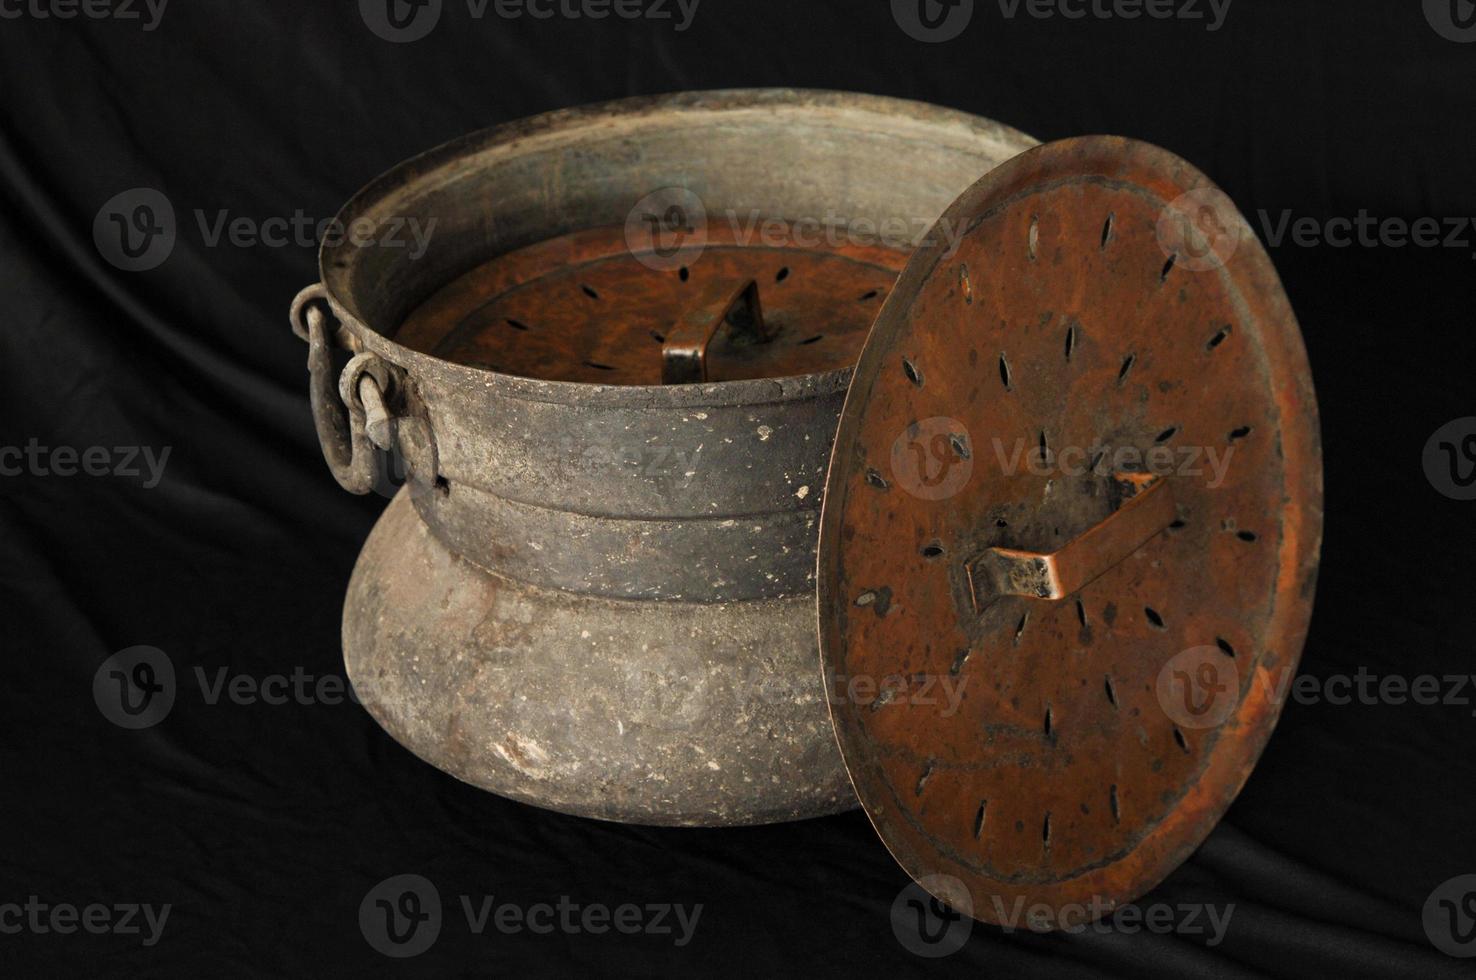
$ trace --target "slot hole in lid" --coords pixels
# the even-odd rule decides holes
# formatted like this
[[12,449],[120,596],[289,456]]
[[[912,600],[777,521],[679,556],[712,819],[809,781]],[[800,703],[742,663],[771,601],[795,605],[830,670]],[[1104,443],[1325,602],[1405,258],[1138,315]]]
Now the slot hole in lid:
[[909,359],[903,357],[902,362],[904,372],[908,378],[916,387],[923,387],[923,378],[921,373],[913,362]]
[[1122,363],[1117,378],[1119,385],[1124,382],[1135,363],[1136,359],[1136,354],[1129,354]]

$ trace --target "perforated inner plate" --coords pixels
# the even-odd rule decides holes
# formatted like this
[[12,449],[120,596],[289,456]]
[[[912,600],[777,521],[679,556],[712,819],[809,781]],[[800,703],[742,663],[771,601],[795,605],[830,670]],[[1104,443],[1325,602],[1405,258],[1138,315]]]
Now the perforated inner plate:
[[852,367],[876,314],[908,255],[886,246],[818,243],[815,248],[783,247],[739,240],[715,223],[702,247],[659,256],[631,251],[622,228],[595,229],[554,239],[489,261],[440,290],[402,324],[394,340],[416,350],[475,367],[538,379],[608,384],[661,384],[663,347],[668,332],[708,283],[756,281],[763,314],[774,335],[768,342],[744,345],[720,332],[708,354],[709,379],[715,381],[798,375]]
[[[1150,889],[1198,846],[1243,784],[1279,714],[1278,692],[1295,670],[1310,612],[1321,523],[1321,473],[1315,401],[1299,332],[1271,264],[1241,217],[1197,170],[1161,150],[1120,139],[1094,137],[1043,146],[1009,162],[966,193],[941,220],[967,232],[952,255],[943,234],[913,258],[883,310],[861,359],[839,431],[822,518],[819,607],[822,650],[839,744],[863,805],[894,855],[913,877],[950,876],[963,884],[976,918],[1006,922],[1020,899],[1056,909],[1053,927],[1097,915]],[[923,883],[957,905],[959,893],[931,877]]]

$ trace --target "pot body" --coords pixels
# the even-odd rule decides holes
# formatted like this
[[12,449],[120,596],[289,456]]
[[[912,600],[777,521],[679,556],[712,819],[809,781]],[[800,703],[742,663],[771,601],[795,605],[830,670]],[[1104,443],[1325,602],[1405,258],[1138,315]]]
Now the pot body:
[[[974,179],[1035,142],[996,123],[915,103],[830,93],[764,91],[681,95],[558,113],[469,137],[404,164],[361,191],[339,217],[346,222],[435,221],[430,247],[420,256],[345,240],[322,250],[323,287],[300,300],[293,322],[321,299],[321,321],[302,320],[316,352],[314,407],[330,464],[339,475],[365,467],[366,438],[404,454],[411,477],[371,534],[352,578],[343,616],[347,673],[367,709],[392,736],[430,763],[492,792],[569,813],[651,824],[730,825],[816,816],[856,806],[832,733],[816,642],[814,592],[816,530],[829,451],[851,372],[658,387],[542,381],[475,369],[411,350],[392,339],[407,314],[443,285],[488,258],[563,234],[625,223],[634,202],[660,188],[683,187],[718,213],[795,219],[830,213],[850,222],[909,219],[919,235]],[[333,398],[324,348],[336,343],[356,355]]]

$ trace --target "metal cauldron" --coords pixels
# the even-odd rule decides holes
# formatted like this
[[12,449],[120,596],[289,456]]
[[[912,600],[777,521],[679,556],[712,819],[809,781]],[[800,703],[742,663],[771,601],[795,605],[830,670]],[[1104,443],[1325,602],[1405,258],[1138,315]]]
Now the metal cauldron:
[[[415,219],[434,233],[426,254],[356,244],[356,235],[322,248],[321,281],[295,301],[293,327],[309,342],[313,408],[328,464],[347,490],[368,491],[381,449],[403,457],[409,478],[368,539],[349,585],[342,628],[348,673],[366,708],[395,739],[438,768],[495,793],[572,814],[652,824],[731,825],[817,816],[857,806],[832,730],[816,644],[816,531],[830,450],[853,364],[878,306],[928,226],[975,180],[1036,142],[1000,124],[928,105],[877,97],[780,90],[667,96],[559,112],[472,135],[403,164],[360,191],[339,216],[347,228],[381,228]],[[761,305],[767,346],[746,345],[742,312]]]

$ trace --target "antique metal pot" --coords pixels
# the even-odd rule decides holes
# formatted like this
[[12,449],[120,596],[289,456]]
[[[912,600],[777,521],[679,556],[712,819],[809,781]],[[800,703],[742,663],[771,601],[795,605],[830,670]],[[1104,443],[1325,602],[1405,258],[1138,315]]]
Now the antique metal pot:
[[[349,586],[342,627],[348,673],[367,710],[405,747],[456,777],[505,796],[577,815],[653,824],[730,825],[815,816],[861,805],[900,864],[934,894],[990,922],[1018,901],[1048,903],[1060,928],[1143,894],[1189,855],[1230,805],[1270,736],[1309,621],[1321,533],[1321,473],[1316,404],[1299,330],[1270,261],[1234,205],[1193,167],[1164,150],[1116,137],[1090,137],[1043,145],[996,123],[916,103],[833,93],[758,91],[680,95],[560,112],[464,138],[400,166],[363,189],[339,215],[349,235],[321,249],[321,282],[296,297],[291,322],[308,344],[313,411],[329,468],[349,491],[369,492],[383,451],[402,459],[408,478],[366,542]],[[425,250],[407,248],[407,225],[432,234]]]
[[[434,229],[426,254],[345,240],[322,249],[322,283],[299,296],[292,320],[312,342],[314,408],[330,464],[347,489],[364,493],[374,480],[372,434],[402,446],[411,477],[366,544],[345,601],[344,644],[348,672],[367,709],[402,745],[455,776],[500,794],[572,814],[656,824],[744,824],[814,816],[857,806],[831,730],[817,658],[814,603],[816,529],[831,441],[860,342],[910,249],[961,190],[1035,141],[993,122],[917,103],[843,94],[766,91],[648,98],[547,115],[464,138],[402,165],[364,188],[339,214],[346,227]],[[781,327],[782,358],[734,366],[735,381],[661,386],[662,348],[636,320],[668,321],[708,285],[755,277],[767,320]],[[523,332],[496,317],[490,326],[523,343],[561,328],[564,347],[527,353],[516,375],[482,367],[476,341],[436,336],[504,287],[474,280],[478,273],[521,283],[541,279]],[[774,241],[753,223],[775,218],[812,226]],[[329,363],[333,345],[358,354],[340,383]],[[667,223],[642,239],[647,214]],[[714,351],[710,374],[723,378],[723,358]],[[476,299],[446,293],[455,282]]]

